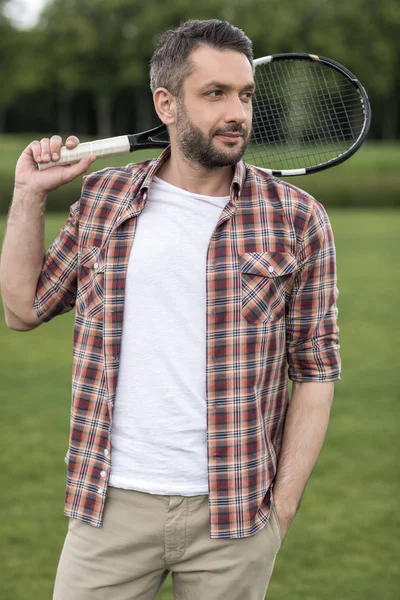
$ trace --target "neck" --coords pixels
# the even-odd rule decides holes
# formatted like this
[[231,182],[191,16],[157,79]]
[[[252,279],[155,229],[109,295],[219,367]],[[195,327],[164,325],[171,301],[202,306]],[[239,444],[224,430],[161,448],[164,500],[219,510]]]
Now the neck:
[[221,167],[217,167],[213,169],[208,169],[200,165],[190,162],[180,154],[178,149],[172,147],[170,157],[161,167],[157,173],[158,177],[170,184],[192,193],[210,196],[228,196],[230,193],[230,189],[234,172],[234,166]]

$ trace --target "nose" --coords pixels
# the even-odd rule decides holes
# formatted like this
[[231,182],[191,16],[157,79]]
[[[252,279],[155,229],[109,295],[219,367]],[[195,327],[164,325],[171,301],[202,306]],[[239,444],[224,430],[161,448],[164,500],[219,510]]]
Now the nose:
[[234,122],[242,124],[250,117],[251,113],[251,105],[243,102],[240,97],[236,96],[232,98],[230,98],[226,108],[225,119],[226,122]]

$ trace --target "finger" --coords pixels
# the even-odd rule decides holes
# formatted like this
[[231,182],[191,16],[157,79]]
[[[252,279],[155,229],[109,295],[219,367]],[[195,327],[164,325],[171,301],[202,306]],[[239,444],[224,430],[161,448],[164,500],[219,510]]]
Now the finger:
[[26,152],[32,156],[35,161],[39,163],[42,161],[41,154],[41,145],[39,141],[38,140],[34,140],[27,148],[25,152]]
[[75,136],[69,136],[66,141],[66,146],[70,149],[75,148],[80,142],[79,138]]
[[41,158],[42,162],[50,162],[51,159],[50,142],[49,138],[43,138],[40,143],[41,147]]
[[92,155],[82,158],[79,163],[72,165],[67,166],[63,168],[63,183],[66,183],[72,180],[86,172],[90,167],[96,159],[96,157]]
[[55,161],[59,160],[61,147],[62,145],[62,139],[59,135],[55,135],[51,137],[50,141],[50,145],[51,161]]

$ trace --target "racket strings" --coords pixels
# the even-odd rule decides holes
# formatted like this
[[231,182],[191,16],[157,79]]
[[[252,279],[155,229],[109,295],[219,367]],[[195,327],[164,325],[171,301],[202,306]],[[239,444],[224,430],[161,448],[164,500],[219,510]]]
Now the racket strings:
[[255,75],[256,83],[256,92],[253,103],[253,129],[245,159],[261,167],[280,170],[305,168],[328,162],[343,154],[353,146],[362,132],[364,124],[364,109],[361,97],[355,85],[343,74],[319,62],[300,60],[279,60],[257,66]]

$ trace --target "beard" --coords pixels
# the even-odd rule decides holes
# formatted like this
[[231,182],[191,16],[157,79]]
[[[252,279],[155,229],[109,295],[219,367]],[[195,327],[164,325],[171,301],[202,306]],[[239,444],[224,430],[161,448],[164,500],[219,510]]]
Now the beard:
[[[212,169],[220,167],[232,166],[241,160],[244,154],[249,140],[250,134],[247,128],[238,123],[232,123],[224,128],[218,127],[212,129],[208,135],[204,134],[190,119],[187,113],[182,101],[179,101],[177,108],[176,133],[176,141],[182,155],[188,162],[197,164],[208,169]],[[242,137],[243,142],[238,148],[237,141],[232,142],[230,151],[219,150],[213,144],[213,138],[217,135],[224,135],[228,133],[239,133]]]

